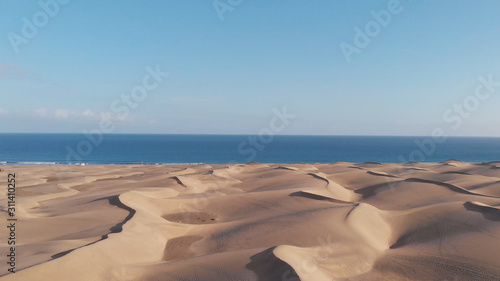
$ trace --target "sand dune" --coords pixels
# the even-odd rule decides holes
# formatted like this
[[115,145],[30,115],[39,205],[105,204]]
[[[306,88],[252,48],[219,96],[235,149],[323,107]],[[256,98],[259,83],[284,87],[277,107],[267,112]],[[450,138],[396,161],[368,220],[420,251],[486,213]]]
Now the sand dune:
[[360,196],[353,191],[348,189],[337,183],[329,179],[327,175],[321,172],[315,173],[308,173],[312,176],[317,179],[323,180],[326,184],[325,188],[322,189],[302,191],[303,193],[316,195],[321,196],[332,199],[347,202],[354,202],[360,199]]
[[[3,166],[0,175],[15,172],[18,178],[16,196],[16,273],[9,275],[6,257],[9,246],[4,239],[0,240],[0,280],[128,280],[132,281],[175,280],[265,280],[311,281],[332,280],[500,280],[500,164],[496,162],[473,164],[452,160],[439,163],[382,164],[378,163],[291,164],[279,165],[253,163],[233,165],[71,166]],[[0,199],[1,219],[7,220],[6,196]]]

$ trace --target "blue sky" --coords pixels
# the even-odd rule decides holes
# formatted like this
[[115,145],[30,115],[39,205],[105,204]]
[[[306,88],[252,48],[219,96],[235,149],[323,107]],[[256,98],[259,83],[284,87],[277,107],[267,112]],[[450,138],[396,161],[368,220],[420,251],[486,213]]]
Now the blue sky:
[[[478,136],[500,136],[500,88],[495,81],[500,81],[500,26],[498,1],[305,1],[221,0],[211,1],[159,0],[143,1],[26,1],[0,0],[0,132],[35,132],[76,133],[97,128],[104,118],[114,123],[113,133],[191,133],[254,134],[267,127],[275,114],[273,108],[297,115],[280,134],[364,135],[430,135],[435,128],[441,128],[449,135]],[[126,119],[113,109],[113,103],[142,85],[149,74],[148,67],[170,75],[154,85],[145,98],[128,109]],[[359,49],[355,39],[357,27],[370,42]],[[346,59],[341,47],[342,42],[359,50]],[[382,25],[374,18],[372,12],[389,16]],[[493,81],[489,92],[478,77]],[[478,87],[483,91],[481,100],[474,95]],[[462,106],[467,105],[460,113],[456,106]]]

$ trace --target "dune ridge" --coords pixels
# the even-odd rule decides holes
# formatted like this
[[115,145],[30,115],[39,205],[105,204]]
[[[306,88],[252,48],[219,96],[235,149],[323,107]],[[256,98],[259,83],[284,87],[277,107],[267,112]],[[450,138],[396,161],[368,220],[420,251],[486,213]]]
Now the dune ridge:
[[[381,164],[377,163],[292,164],[280,165],[254,163],[233,165],[71,166],[4,166],[1,173],[14,172],[19,175],[16,216],[19,220],[16,273],[8,275],[5,254],[0,257],[2,280],[246,280],[291,280],[298,281],[345,280],[500,280],[500,187],[500,170],[492,169],[497,163],[472,164],[456,161],[446,161],[442,163]],[[0,198],[2,220],[7,218],[5,198]],[[6,252],[8,245],[4,240],[0,242],[0,250]]]

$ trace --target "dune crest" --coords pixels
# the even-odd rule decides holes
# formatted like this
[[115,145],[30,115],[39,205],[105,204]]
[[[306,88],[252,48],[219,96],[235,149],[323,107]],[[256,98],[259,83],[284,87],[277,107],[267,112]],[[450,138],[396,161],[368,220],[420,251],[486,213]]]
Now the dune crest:
[[[100,280],[123,281],[166,280],[249,281],[395,280],[496,280],[500,274],[500,172],[497,163],[472,164],[455,161],[441,163],[383,164],[378,163],[290,164],[183,165],[37,166],[3,166],[0,175],[15,172],[23,177],[16,190],[18,230],[16,274],[8,274],[6,255],[0,255],[3,270],[0,274],[2,280],[30,280],[77,281]],[[7,199],[0,198],[1,219],[7,220]],[[9,246],[3,239],[0,244],[0,251],[5,254]]]
[[323,180],[326,184],[326,189],[308,190],[304,190],[301,192],[312,194],[329,198],[346,202],[354,202],[358,201],[361,197],[353,191],[345,188],[345,187],[329,179],[327,175],[321,172],[311,173],[308,174],[318,179]]

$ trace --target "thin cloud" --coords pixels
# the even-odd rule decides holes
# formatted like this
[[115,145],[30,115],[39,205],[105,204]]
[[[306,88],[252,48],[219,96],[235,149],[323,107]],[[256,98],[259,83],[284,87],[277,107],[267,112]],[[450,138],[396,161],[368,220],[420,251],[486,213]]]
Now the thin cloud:
[[170,102],[183,103],[203,103],[217,101],[221,101],[225,100],[225,98],[218,96],[174,96],[169,98]]
[[116,120],[116,116],[110,112],[101,112],[100,114],[100,118],[103,119]]
[[47,117],[48,115],[48,111],[44,108],[41,108],[34,110],[34,115],[37,117]]
[[36,79],[38,76],[31,72],[14,65],[2,64],[0,64],[0,80],[13,79]]
[[73,111],[66,109],[58,109],[51,111],[44,108],[38,108],[33,111],[32,115],[39,118],[52,119],[67,119],[81,117],[85,117],[86,115],[85,114],[89,115],[90,113],[86,111],[82,112]]
[[81,114],[85,117],[93,117],[97,115],[92,111],[93,110],[88,109],[86,110]]
[[65,109],[59,109],[55,110],[54,116],[57,118],[62,119],[68,119],[69,115],[70,115],[70,111]]
[[[31,116],[39,119],[56,120],[65,120],[73,122],[94,122],[102,120],[109,120],[118,122],[123,123],[123,120],[119,119],[117,114],[110,112],[96,112],[90,109],[87,109],[82,111],[78,111],[66,109],[61,109],[49,110],[45,108],[38,108],[29,112]],[[2,109],[0,109],[0,116],[2,113]],[[133,118],[128,118],[130,122]]]

